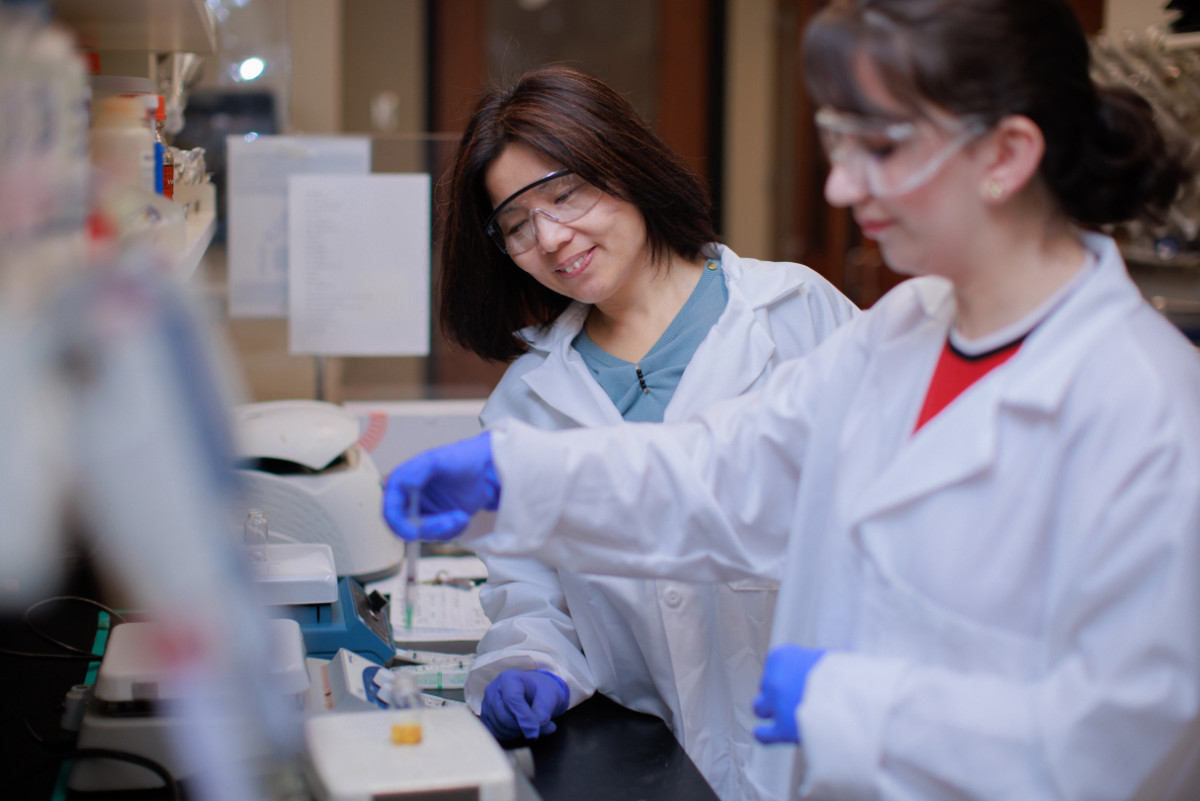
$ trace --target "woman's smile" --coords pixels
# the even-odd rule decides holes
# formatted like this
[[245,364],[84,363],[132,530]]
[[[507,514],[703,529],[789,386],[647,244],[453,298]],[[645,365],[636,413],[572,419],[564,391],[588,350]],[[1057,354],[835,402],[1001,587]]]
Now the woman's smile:
[[561,262],[555,266],[554,272],[564,278],[572,278],[579,275],[591,264],[595,251],[595,245],[592,248],[576,254],[570,258]]

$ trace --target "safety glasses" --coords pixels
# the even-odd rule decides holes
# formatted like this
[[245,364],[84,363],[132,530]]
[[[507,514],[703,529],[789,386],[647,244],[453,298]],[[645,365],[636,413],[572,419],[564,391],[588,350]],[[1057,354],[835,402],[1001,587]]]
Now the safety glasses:
[[497,206],[484,224],[484,230],[501,251],[511,256],[518,255],[532,249],[537,242],[537,233],[534,215],[539,214],[557,223],[566,224],[577,220],[594,208],[602,194],[601,190],[581,179],[571,170],[565,169],[553,172],[517,191]]
[[931,125],[920,127],[912,121],[886,121],[839,112],[824,106],[816,112],[815,120],[821,145],[830,163],[841,167],[874,197],[886,198],[906,194],[925,184],[942,168],[949,159],[969,142],[986,132],[987,126],[980,120],[968,119],[949,129]]

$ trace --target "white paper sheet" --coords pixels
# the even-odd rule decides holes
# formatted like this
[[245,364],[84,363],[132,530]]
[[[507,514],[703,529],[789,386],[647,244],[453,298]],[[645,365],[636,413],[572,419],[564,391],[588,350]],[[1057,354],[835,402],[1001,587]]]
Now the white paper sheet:
[[370,172],[371,147],[369,138],[348,136],[263,136],[251,134],[227,137],[228,300],[230,317],[285,317],[288,312],[288,261],[287,208],[289,176],[300,174],[366,174]]
[[416,608],[411,629],[406,627],[402,603],[393,603],[390,608],[394,639],[399,643],[450,641],[478,641],[491,625],[479,602],[479,587],[468,590],[446,585],[422,585],[417,586],[416,599]]
[[403,602],[403,571],[394,576],[371,584],[366,588],[390,595],[392,602],[389,607],[394,639],[399,643],[435,643],[439,641],[477,641],[491,625],[479,601],[479,587],[464,589],[451,585],[429,584],[441,575],[447,578],[464,578],[481,579],[486,577],[486,567],[477,557],[446,557],[424,556],[419,564],[415,611],[412,630],[405,627],[405,613]]
[[374,174],[362,176],[296,175],[289,179],[288,218],[289,222],[288,273],[289,349],[292,353],[351,356],[397,356],[429,354],[430,334],[431,181],[428,174]]
[[491,623],[479,602],[479,586],[465,591],[452,584],[431,584],[436,578],[467,578],[481,580],[487,578],[487,568],[477,556],[422,556],[416,577],[420,583],[416,586],[416,606],[412,628],[404,628],[404,571],[367,586],[367,591],[377,590],[391,597],[390,611],[392,634],[397,643],[423,643],[441,640],[477,640],[484,635]]

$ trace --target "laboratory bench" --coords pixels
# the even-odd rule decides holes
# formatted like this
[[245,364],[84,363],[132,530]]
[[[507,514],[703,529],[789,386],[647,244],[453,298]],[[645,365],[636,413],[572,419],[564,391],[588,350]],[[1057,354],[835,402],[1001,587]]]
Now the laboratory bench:
[[[535,767],[531,791],[524,785],[520,801],[717,801],[713,792],[663,721],[655,717],[631,711],[599,694],[562,715],[556,732],[538,740],[503,743],[508,750],[527,749]],[[0,681],[4,689],[3,712],[0,716],[2,763],[7,766],[0,781],[0,797],[25,800],[106,801],[117,798],[150,801],[170,797],[164,790],[87,793],[66,790],[67,765],[61,758],[68,746],[60,727],[63,701],[72,686],[90,681],[89,663],[83,660],[37,659],[0,654]],[[96,640],[97,609],[79,602],[60,601],[39,607],[31,617],[44,634],[88,651]],[[23,611],[0,610],[0,650],[42,654],[63,652],[26,626]],[[68,587],[53,594],[101,597],[87,569],[75,570]]]
[[532,783],[544,801],[715,801],[716,796],[664,722],[658,718],[629,710],[601,695],[596,695],[557,719],[557,731],[547,737],[518,744],[530,747],[535,767]]

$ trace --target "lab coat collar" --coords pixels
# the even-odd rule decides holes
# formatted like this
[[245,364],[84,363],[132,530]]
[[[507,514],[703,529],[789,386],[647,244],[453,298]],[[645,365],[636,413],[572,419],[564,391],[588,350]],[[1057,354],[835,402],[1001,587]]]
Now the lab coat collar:
[[[804,275],[791,264],[783,262],[765,262],[740,257],[725,245],[718,245],[717,249],[721,266],[727,277],[727,283],[739,293],[752,310],[766,308],[798,291],[804,284]],[[756,270],[756,280],[747,282],[742,280],[748,268]]]
[[547,329],[530,326],[518,333],[527,342],[531,350],[544,352],[545,357],[541,364],[524,375],[522,379],[534,394],[542,398],[550,407],[574,420],[580,426],[608,425],[622,422],[621,415],[598,383],[594,380],[581,356],[572,346],[572,342],[582,329],[591,305],[573,301]]
[[1023,369],[1014,376],[1005,397],[1007,402],[1052,414],[1060,407],[1079,367],[1078,353],[1097,337],[1112,329],[1118,320],[1134,312],[1143,302],[1140,291],[1134,283],[1113,239],[1101,234],[1081,233],[1080,237],[1086,247],[1096,258],[1097,264],[1094,270],[1072,294],[1063,300],[1062,305],[1031,333],[1018,356],[1028,352]]
[[[743,394],[765,372],[776,351],[775,343],[764,323],[766,308],[803,289],[804,280],[800,270],[790,269],[785,263],[768,263],[742,259],[726,246],[719,246],[720,258],[728,292],[727,306],[692,358],[702,369],[686,369],[664,417],[668,421],[682,419],[717,401]],[[754,270],[753,280],[745,280],[748,267]]]
[[[718,247],[729,296],[727,306],[692,358],[694,363],[705,365],[703,370],[686,369],[665,414],[666,421],[682,419],[712,402],[744,392],[763,373],[775,351],[775,344],[756,313],[803,288],[804,274],[781,263],[754,263],[754,280],[743,280],[753,260],[743,260],[724,245]],[[531,326],[518,333],[531,349],[546,353],[543,363],[522,376],[529,388],[552,407],[583,425],[602,425],[620,422],[622,418],[571,344],[584,325],[590,305],[574,302],[546,330]]]
[[[1079,355],[1099,335],[1112,327],[1117,319],[1135,309],[1141,296],[1128,276],[1114,242],[1105,235],[1081,235],[1086,247],[1098,256],[1098,266],[1029,337],[1011,360],[971,388],[970,405],[952,404],[916,434],[909,436],[913,420],[895,420],[885,427],[908,437],[878,477],[863,488],[856,522],[964,480],[987,469],[996,459],[1001,418],[1009,408],[1052,417],[1060,410],[1079,365]],[[953,318],[954,304],[948,283],[918,279],[911,282],[923,319],[902,327],[903,333],[877,348],[875,377],[863,390],[872,394],[863,403],[881,414],[912,415],[913,406],[888,402],[887,389],[911,383],[911,375],[930,376]]]

